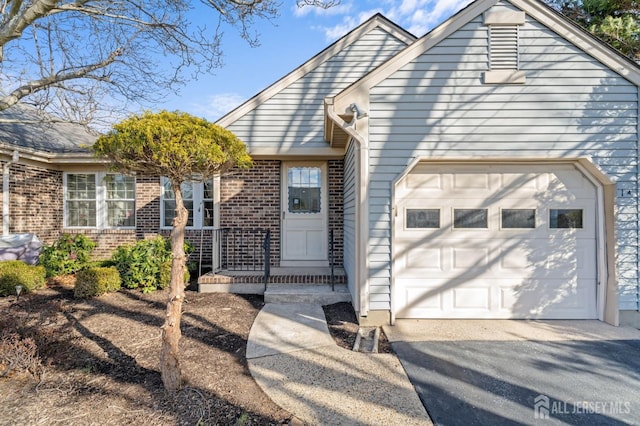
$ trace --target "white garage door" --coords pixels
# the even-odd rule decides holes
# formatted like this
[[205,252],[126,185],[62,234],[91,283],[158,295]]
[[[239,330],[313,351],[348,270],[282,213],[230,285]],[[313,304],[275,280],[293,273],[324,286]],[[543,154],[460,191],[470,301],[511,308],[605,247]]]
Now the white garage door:
[[572,165],[543,166],[535,165],[490,166],[484,165],[427,165],[419,164],[396,188],[397,209],[394,233],[394,306],[397,318],[503,318],[596,319],[596,187]]

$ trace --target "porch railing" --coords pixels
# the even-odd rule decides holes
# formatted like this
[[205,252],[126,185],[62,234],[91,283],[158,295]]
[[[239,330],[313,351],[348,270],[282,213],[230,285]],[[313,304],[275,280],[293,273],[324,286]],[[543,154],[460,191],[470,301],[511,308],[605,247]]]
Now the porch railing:
[[332,291],[335,291],[335,266],[334,243],[334,233],[333,229],[329,229],[329,251],[330,273],[330,279]]
[[270,273],[270,230],[266,229],[252,228],[221,228],[213,231],[213,271],[218,272],[222,270],[237,271],[265,271],[265,276],[267,280]]

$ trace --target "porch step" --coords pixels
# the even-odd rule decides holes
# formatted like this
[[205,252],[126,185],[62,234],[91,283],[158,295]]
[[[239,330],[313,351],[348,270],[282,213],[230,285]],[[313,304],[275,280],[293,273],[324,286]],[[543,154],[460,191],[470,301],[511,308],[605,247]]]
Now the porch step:
[[[217,273],[209,273],[201,276],[198,280],[198,292],[225,292],[241,294],[265,294],[264,271],[221,271]],[[332,280],[330,268],[272,268],[268,288],[281,285],[291,289],[298,287],[309,287],[305,292],[313,294],[323,293],[325,288],[331,289],[330,284]],[[335,268],[333,278],[336,288],[342,286],[347,294],[346,288],[347,278],[343,268]]]
[[345,284],[335,284],[335,291],[332,291],[331,285],[317,284],[269,284],[264,295],[264,299],[265,303],[305,303],[326,305],[341,302],[351,302],[351,296]]

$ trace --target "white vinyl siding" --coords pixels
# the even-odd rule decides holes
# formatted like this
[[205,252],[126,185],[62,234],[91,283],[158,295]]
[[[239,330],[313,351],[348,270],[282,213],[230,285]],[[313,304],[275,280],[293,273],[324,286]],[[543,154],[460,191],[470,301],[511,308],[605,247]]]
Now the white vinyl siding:
[[[373,88],[370,97],[370,247],[372,253],[388,252],[391,242],[391,183],[415,157],[477,158],[522,157],[536,158],[588,156],[611,178],[617,182],[617,232],[618,244],[617,263],[620,292],[620,309],[637,309],[638,260],[638,130],[638,91],[637,87],[529,17],[519,29],[520,69],[526,72],[527,80],[523,85],[483,85],[479,76],[487,69],[486,27],[478,17]],[[374,255],[370,262],[371,309],[389,309],[390,261]]]
[[353,142],[348,145],[344,160],[343,197],[344,261],[344,268],[348,278],[348,286],[353,299],[358,287],[354,281],[356,274],[356,233],[357,221],[356,210],[359,181],[358,176],[358,151],[355,143]]
[[325,96],[333,96],[405,47],[404,43],[381,29],[376,28],[292,84],[264,103],[229,126],[230,130],[246,143],[249,150],[253,148],[276,148],[282,152],[292,147],[327,148],[323,133],[324,125],[323,109]]

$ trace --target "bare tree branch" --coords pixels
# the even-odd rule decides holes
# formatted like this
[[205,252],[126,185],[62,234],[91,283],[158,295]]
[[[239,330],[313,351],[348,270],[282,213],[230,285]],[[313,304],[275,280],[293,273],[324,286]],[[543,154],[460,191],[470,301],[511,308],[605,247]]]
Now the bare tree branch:
[[[0,0],[0,112],[20,102],[29,103],[60,118],[87,123],[102,117],[106,118],[118,110],[115,105],[129,104],[147,107],[166,98],[168,92],[177,90],[185,81],[222,65],[221,39],[226,30],[233,29],[251,45],[258,45],[259,34],[253,30],[257,19],[271,20],[278,16],[281,0],[4,0]],[[196,2],[203,5],[211,12],[206,25],[195,26],[190,23]],[[327,7],[338,4],[340,0],[297,0],[297,4]],[[166,63],[158,64],[158,58],[165,58]]]
[[108,81],[108,77],[104,76],[93,76],[90,72],[104,68],[115,61],[123,53],[119,49],[111,53],[107,59],[99,63],[89,65],[76,69],[68,71],[64,70],[60,72],[43,79],[34,80],[18,88],[6,96],[0,97],[0,110],[4,110],[16,104],[22,98],[32,93],[65,81],[80,78],[89,78],[104,81]]

